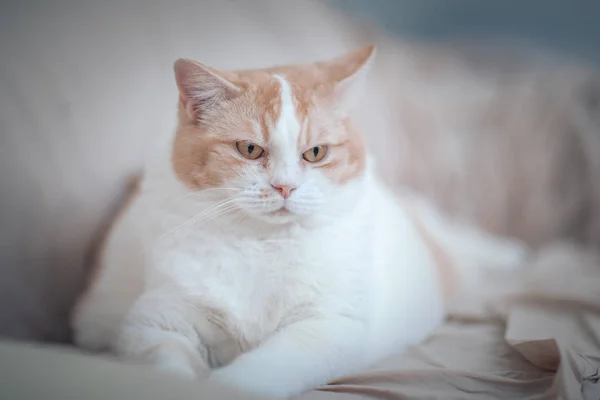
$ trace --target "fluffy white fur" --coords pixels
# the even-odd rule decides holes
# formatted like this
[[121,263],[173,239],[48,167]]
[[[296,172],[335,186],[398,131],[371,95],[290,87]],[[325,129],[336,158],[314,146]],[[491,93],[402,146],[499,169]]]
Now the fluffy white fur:
[[[442,322],[445,309],[440,282],[431,252],[413,224],[413,218],[418,217],[459,264],[482,266],[487,249],[490,260],[511,246],[461,229],[449,228],[443,218],[412,197],[394,195],[379,181],[371,158],[361,175],[342,186],[331,184],[318,168],[300,172],[296,138],[301,128],[292,111],[289,84],[277,75],[281,88],[282,110],[270,133],[269,173],[253,164],[223,187],[194,192],[179,182],[167,162],[150,168],[140,193],[110,235],[95,282],[75,313],[74,324],[77,345],[94,350],[110,349],[125,357],[152,363],[159,369],[190,378],[202,376],[267,397],[288,397],[323,384],[336,377],[356,371],[423,339]],[[286,200],[273,189],[268,198],[260,197],[271,185],[290,185],[296,188]],[[518,245],[501,264],[519,265],[522,253]],[[477,238],[477,246],[464,246],[461,239]],[[292,215],[272,213],[285,205]]]
[[[330,379],[358,369],[422,339],[441,322],[444,310],[431,257],[411,224],[410,218],[370,172],[341,192],[323,213],[326,220],[309,225],[270,226],[266,222],[257,227],[255,220],[240,221],[235,215],[219,211],[213,192],[196,194],[178,202],[171,202],[157,192],[146,192],[134,203],[111,237],[106,251],[104,267],[91,294],[79,310],[76,321],[77,344],[93,349],[115,346],[118,352],[132,358],[149,355],[158,367],[192,377],[207,372],[206,367],[219,368],[211,374],[214,379],[268,396],[288,396],[325,383]],[[163,233],[212,207],[192,229],[183,228],[169,235]],[[185,196],[186,192],[173,193],[170,188],[168,192],[173,198]],[[125,318],[126,329],[119,332],[119,326]],[[157,346],[165,346],[161,352],[150,351]]]

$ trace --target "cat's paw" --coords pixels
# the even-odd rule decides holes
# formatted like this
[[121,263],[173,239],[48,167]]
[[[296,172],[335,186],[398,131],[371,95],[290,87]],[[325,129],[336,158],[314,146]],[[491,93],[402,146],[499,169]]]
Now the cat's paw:
[[170,375],[186,379],[191,380],[208,376],[210,370],[200,355],[192,352],[188,352],[181,349],[175,348],[164,347],[155,353],[153,363],[156,370]]
[[157,360],[156,359],[154,366],[157,371],[166,374],[189,380],[197,379],[197,374],[195,370],[192,366],[187,363],[175,358],[162,358]]

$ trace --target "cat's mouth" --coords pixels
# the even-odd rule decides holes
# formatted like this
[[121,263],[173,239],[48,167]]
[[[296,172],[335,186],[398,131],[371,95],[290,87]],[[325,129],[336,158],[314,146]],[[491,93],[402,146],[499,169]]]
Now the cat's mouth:
[[286,216],[292,214],[292,213],[284,204],[282,207],[272,212],[272,215],[281,216]]

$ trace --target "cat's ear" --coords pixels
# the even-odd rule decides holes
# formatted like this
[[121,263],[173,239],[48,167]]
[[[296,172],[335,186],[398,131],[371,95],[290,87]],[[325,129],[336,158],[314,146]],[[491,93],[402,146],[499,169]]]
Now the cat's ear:
[[368,74],[372,66],[376,53],[376,49],[374,45],[368,45],[348,53],[330,61],[326,65],[330,72],[329,75],[334,83],[333,89],[329,96],[329,99],[337,111],[343,114],[348,114],[356,107],[364,93],[365,86]]
[[201,120],[204,114],[210,111],[221,102],[232,99],[240,93],[241,89],[223,77],[215,70],[199,63],[188,59],[178,59],[174,64],[174,70],[176,82],[179,89],[180,101],[188,116],[192,119]]

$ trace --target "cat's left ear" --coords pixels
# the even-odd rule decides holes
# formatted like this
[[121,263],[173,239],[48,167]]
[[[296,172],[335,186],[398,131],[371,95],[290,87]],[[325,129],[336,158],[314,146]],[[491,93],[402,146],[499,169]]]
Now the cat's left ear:
[[220,104],[235,97],[240,94],[241,89],[225,78],[217,71],[211,68],[189,59],[178,59],[174,65],[175,78],[179,91],[181,104],[190,118],[196,120],[201,120],[206,113],[208,113]]
[[329,71],[330,78],[334,83],[333,89],[329,96],[329,100],[333,103],[335,110],[344,114],[348,114],[359,104],[360,100],[364,93],[365,86],[367,82],[367,77],[376,56],[376,47],[373,45],[368,45],[348,53],[332,60],[326,63],[326,67]]

